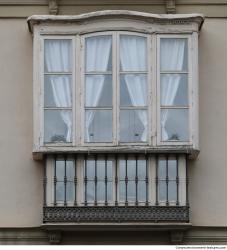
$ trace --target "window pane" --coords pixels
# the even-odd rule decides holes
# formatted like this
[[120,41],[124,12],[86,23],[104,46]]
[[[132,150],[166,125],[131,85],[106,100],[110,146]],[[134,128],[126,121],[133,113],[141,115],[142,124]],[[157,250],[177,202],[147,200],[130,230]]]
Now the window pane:
[[56,201],[64,201],[64,189],[65,191],[64,186],[64,182],[57,182],[56,185]]
[[65,161],[63,160],[56,160],[56,173],[57,181],[62,181],[64,180],[65,172]]
[[72,133],[72,122],[71,118],[72,114],[71,111],[67,111],[63,110],[62,111],[58,110],[45,110],[44,113],[44,140],[46,143],[63,142],[70,142],[72,141],[71,137]]
[[105,182],[98,181],[97,184],[97,201],[105,201]]
[[174,181],[169,181],[168,186],[168,197],[169,201],[176,201],[177,197],[177,189],[176,182]]
[[95,160],[94,160],[90,159],[92,160],[87,160],[87,178],[90,180],[94,180],[95,174]]
[[136,199],[136,186],[135,181],[129,181],[127,187],[127,200],[130,201],[135,201]]
[[126,197],[126,186],[124,181],[120,181],[119,186],[119,197],[120,201],[125,201]]
[[138,164],[138,178],[141,180],[145,180],[146,176],[146,160],[144,159],[138,159],[137,166]]
[[145,110],[121,110],[120,113],[120,141],[123,142],[146,142],[147,140],[147,111]]
[[94,201],[94,196],[95,192],[94,194],[95,188],[95,186],[93,181],[88,181],[87,184],[87,201]]
[[158,184],[159,188],[158,193],[159,197],[159,201],[166,201],[166,181],[159,181],[159,186]]
[[174,106],[187,106],[188,104],[188,82],[187,84],[188,79],[188,75],[186,74],[162,74],[161,77],[161,105],[165,106],[169,106],[173,105]]
[[70,72],[72,69],[72,51],[71,40],[61,39],[63,40],[57,39],[46,39],[44,42],[44,68],[45,72]]
[[107,162],[107,177],[109,181],[112,180],[113,176],[113,161],[109,160]]
[[86,115],[85,134],[86,142],[112,142],[112,110],[86,110]]
[[161,70],[162,71],[187,71],[188,65],[188,50],[187,39],[181,38],[161,38],[160,50]]
[[176,179],[177,171],[177,163],[176,159],[172,158],[171,160],[171,157],[168,161],[168,173],[169,179],[174,179],[174,180]]
[[74,181],[75,174],[74,161],[70,160],[67,160],[66,163],[66,170],[67,180]]
[[74,182],[67,182],[66,187],[66,200],[69,201],[74,201],[75,197],[75,189]]
[[126,161],[122,159],[123,160],[119,160],[119,176],[121,180],[125,180],[124,179],[126,175]]
[[50,75],[46,75],[45,77],[44,92],[44,106],[47,107],[70,107],[72,106],[71,95],[71,76],[62,76]]
[[120,105],[123,106],[146,106],[147,104],[147,75],[145,74],[125,74],[120,76]]
[[172,140],[181,141],[188,141],[189,137],[188,132],[189,134],[188,125],[188,109],[162,109],[161,112],[161,119],[162,139],[164,141]]
[[104,180],[105,178],[105,161],[103,160],[98,160],[97,163],[97,176],[99,180]]
[[147,49],[146,45],[148,40],[144,37],[137,36],[131,35],[120,35],[120,70],[123,71],[145,71],[147,68]]
[[95,36],[87,38],[86,39],[86,54],[85,58],[86,62],[86,72],[98,71],[99,72],[111,71],[112,65],[112,36],[107,35],[104,35],[100,36]]
[[166,158],[162,157],[164,158],[159,158],[158,165],[158,178],[161,179],[166,179],[166,173],[167,175],[166,170]]
[[138,201],[146,201],[146,183],[143,181],[138,181]]
[[128,160],[127,163],[127,171],[128,179],[133,180],[135,180],[136,172],[136,161],[134,160]]
[[113,183],[112,182],[108,182],[107,185],[107,200],[109,201],[113,201]]
[[106,107],[112,106],[112,75],[90,75],[86,76],[86,107]]

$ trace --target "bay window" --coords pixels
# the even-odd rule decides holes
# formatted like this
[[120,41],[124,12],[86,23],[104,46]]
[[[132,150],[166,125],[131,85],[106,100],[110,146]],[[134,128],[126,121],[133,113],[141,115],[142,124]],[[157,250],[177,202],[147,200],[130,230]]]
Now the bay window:
[[[43,37],[43,94],[44,98],[43,111],[43,124],[44,130],[40,132],[43,146],[58,145],[87,146],[92,145],[96,146],[105,145],[138,145],[142,144],[152,146],[177,144],[192,145],[191,134],[191,96],[189,95],[191,70],[191,62],[189,50],[190,36],[186,35],[159,35],[152,37],[143,33],[127,32],[115,32],[97,33],[81,36],[76,39],[64,37]],[[81,50],[73,52],[76,47],[76,41],[81,43]],[[157,141],[151,138],[157,134]],[[158,60],[150,60],[154,57],[154,53]],[[80,137],[75,137],[77,132]]]
[[195,158],[199,152],[198,119],[198,36],[204,17],[196,14],[186,15],[161,15],[117,10],[115,11],[103,11],[73,16],[33,16],[28,19],[29,29],[34,35],[34,159],[45,157],[44,178],[44,222],[159,222],[189,222],[187,162],[189,157]]

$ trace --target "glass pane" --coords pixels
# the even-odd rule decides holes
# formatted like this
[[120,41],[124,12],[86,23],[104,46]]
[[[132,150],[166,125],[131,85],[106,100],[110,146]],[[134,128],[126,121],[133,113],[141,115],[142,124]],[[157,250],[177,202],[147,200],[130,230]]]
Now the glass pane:
[[94,160],[90,159],[92,160],[87,160],[87,178],[91,180],[93,180],[95,176],[95,160]]
[[166,160],[163,156],[163,158],[159,158],[158,165],[158,178],[161,179],[166,179]]
[[123,160],[119,160],[119,176],[121,180],[124,180],[126,176],[126,161],[122,159]]
[[104,180],[105,178],[105,160],[97,160],[97,176],[99,180]]
[[71,160],[67,160],[66,163],[66,170],[67,180],[74,181],[75,173],[74,161]]
[[159,194],[158,192],[159,197],[159,201],[166,201],[166,191],[167,193],[166,186],[166,182],[164,181],[159,181],[159,186],[158,184],[159,188],[158,186],[159,190],[158,189]]
[[146,177],[146,160],[140,159],[139,158],[137,163],[138,165],[138,178],[142,180],[144,180]]
[[71,76],[62,76],[50,75],[46,75],[45,77],[44,92],[44,106],[47,107],[71,107],[72,105],[71,92]]
[[161,67],[161,71],[187,71],[188,65],[188,48],[187,39],[183,38],[161,38],[160,53]]
[[108,182],[107,185],[107,200],[110,201],[108,202],[113,201],[113,183],[112,182]]
[[129,159],[127,162],[127,171],[128,179],[133,180],[135,180],[136,172],[136,161],[134,159],[132,160]]
[[175,181],[169,181],[168,186],[168,195],[169,201],[176,201],[177,197],[177,186]]
[[105,201],[105,182],[98,181],[97,184],[97,201]]
[[75,197],[75,189],[74,182],[67,182],[66,187],[66,200],[69,201],[74,201]]
[[86,142],[112,142],[112,110],[86,110],[86,115],[85,134]]
[[44,141],[45,143],[66,142],[71,142],[72,140],[72,113],[71,111],[61,110],[63,111],[57,110],[45,110],[44,113]]
[[56,185],[56,201],[64,201],[64,189],[65,191],[64,186],[64,182],[57,182]]
[[108,107],[112,106],[112,75],[90,75],[86,76],[86,107]]
[[87,184],[87,199],[88,203],[90,201],[94,201],[95,190],[95,186],[93,181],[88,181]]
[[120,141],[123,142],[146,142],[147,140],[147,111],[145,110],[121,110],[120,113]]
[[112,180],[113,176],[113,161],[109,160],[107,162],[107,176],[109,181]]
[[136,186],[135,181],[129,181],[127,187],[127,195],[128,201],[135,201],[136,199]]
[[176,159],[172,158],[173,159],[169,159],[168,162],[168,171],[169,179],[174,179],[175,181],[176,177],[177,173],[176,174],[177,170],[177,163]]
[[65,172],[65,161],[63,160],[56,160],[56,173],[57,181],[62,181],[64,180]]
[[187,106],[188,104],[188,85],[187,83],[188,79],[188,75],[186,74],[162,74],[161,77],[161,105],[166,106]]
[[147,104],[147,75],[145,74],[125,74],[120,76],[120,105],[123,106],[146,106]]
[[125,201],[126,197],[126,186],[124,181],[120,181],[119,186],[119,197],[120,201]]
[[120,35],[120,70],[123,71],[145,71],[147,68],[147,40],[145,37],[130,35]]
[[138,194],[138,201],[146,201],[146,183],[143,181],[139,181],[138,184],[138,192],[137,190]]
[[44,68],[45,72],[70,72],[72,69],[72,51],[71,40],[61,39],[45,39],[44,44]]
[[178,141],[188,141],[189,139],[189,128],[188,109],[162,109],[161,112],[161,125],[162,137],[162,141],[167,141],[171,140]]
[[85,58],[86,62],[86,72],[98,71],[99,72],[111,71],[112,65],[112,36],[108,35],[102,35],[100,36],[95,36],[87,38],[86,39],[85,43],[86,49],[85,47],[86,54]]

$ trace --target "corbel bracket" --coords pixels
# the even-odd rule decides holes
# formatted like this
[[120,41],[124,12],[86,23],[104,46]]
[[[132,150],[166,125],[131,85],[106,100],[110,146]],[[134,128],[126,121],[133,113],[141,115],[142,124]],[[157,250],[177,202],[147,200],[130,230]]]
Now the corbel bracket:
[[166,0],[166,13],[169,14],[175,14],[176,12],[176,0]]
[[56,15],[58,12],[58,5],[57,0],[49,0],[49,14],[54,15]]

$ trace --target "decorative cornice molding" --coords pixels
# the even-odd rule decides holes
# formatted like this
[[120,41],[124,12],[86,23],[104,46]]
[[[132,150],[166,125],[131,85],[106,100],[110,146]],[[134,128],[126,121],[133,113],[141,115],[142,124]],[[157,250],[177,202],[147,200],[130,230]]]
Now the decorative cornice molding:
[[36,15],[30,16],[27,20],[30,32],[33,32],[33,26],[37,24],[44,23],[42,24],[49,23],[78,23],[93,19],[116,18],[124,18],[139,19],[151,23],[174,24],[188,24],[194,22],[198,24],[199,29],[200,29],[204,20],[204,16],[201,14],[153,14],[142,12],[123,10],[105,10],[103,11],[99,11],[87,13],[79,15],[61,15],[57,16],[53,15]]
[[166,0],[166,13],[169,14],[175,14],[176,12],[176,5],[175,0]]

